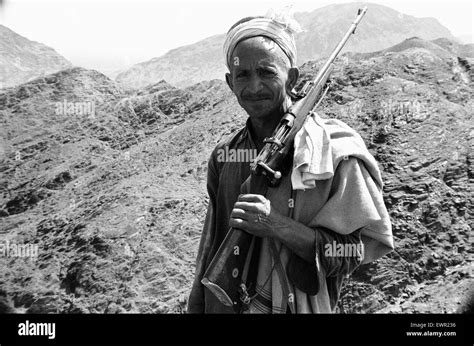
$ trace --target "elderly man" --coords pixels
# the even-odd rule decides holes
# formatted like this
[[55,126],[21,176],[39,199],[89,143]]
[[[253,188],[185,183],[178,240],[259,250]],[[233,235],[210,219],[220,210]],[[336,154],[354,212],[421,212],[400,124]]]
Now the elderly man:
[[[209,204],[198,253],[195,278],[188,304],[188,313],[233,313],[232,309],[223,305],[201,282],[204,273],[231,226],[257,236],[258,246],[249,276],[254,288],[244,313],[329,313],[335,310],[343,279],[362,263],[367,263],[389,252],[393,247],[390,221],[382,199],[382,182],[377,165],[357,133],[339,120],[321,119],[314,113],[295,139],[294,149],[286,167],[282,167],[283,176],[280,186],[268,189],[266,196],[241,192],[241,185],[250,174],[249,162],[230,162],[220,159],[218,153],[225,149],[261,151],[265,137],[270,137],[281,118],[292,104],[292,90],[298,81],[299,72],[296,66],[296,49],[292,26],[278,19],[263,17],[249,17],[239,21],[228,31],[224,48],[228,70],[226,82],[249,117],[244,128],[216,146],[209,161],[207,186],[209,197]],[[312,153],[306,163],[308,152]]]

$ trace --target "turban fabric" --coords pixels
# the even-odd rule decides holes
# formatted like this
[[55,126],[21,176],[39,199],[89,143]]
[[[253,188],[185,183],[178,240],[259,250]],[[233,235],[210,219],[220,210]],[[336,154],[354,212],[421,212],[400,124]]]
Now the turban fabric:
[[227,33],[224,45],[224,54],[227,67],[230,69],[231,64],[230,62],[233,51],[239,42],[246,39],[259,36],[264,36],[274,41],[284,52],[288,57],[292,67],[296,66],[296,60],[297,56],[296,45],[294,37],[294,33],[299,32],[299,25],[294,20],[285,22],[274,18],[262,17],[257,17],[241,23],[233,28]]

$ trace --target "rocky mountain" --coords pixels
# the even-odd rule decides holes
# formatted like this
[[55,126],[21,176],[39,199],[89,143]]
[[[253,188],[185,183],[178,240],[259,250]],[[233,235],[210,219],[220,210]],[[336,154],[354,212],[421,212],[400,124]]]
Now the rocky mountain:
[[[417,36],[426,40],[430,40],[444,37],[454,39],[451,33],[434,18],[418,18],[403,14],[383,5],[362,3],[350,3],[325,6],[312,12],[295,13],[295,18],[301,25],[304,31],[297,35],[298,64],[302,64],[308,60],[328,56],[348,29],[356,14],[357,9],[367,5],[368,11],[357,31],[357,35],[351,38],[344,51],[363,52],[371,52],[381,50],[392,46],[410,37]],[[227,70],[224,63],[222,48],[226,36],[222,34],[207,38],[199,42],[172,50],[164,55],[136,65],[118,75],[115,80],[123,86],[129,88],[140,88],[163,79],[178,87],[188,86],[204,80],[217,79],[222,79]]]
[[0,88],[18,85],[31,80],[37,77],[42,76],[59,71],[63,69],[71,67],[71,63],[61,56],[53,49],[43,44],[32,41],[20,35],[0,24]]
[[[215,144],[242,127],[247,117],[222,80],[211,80],[180,89],[161,81],[135,92],[128,92],[99,72],[75,68],[46,76],[16,87],[0,91],[0,193],[0,242],[3,254],[0,258],[0,311],[78,313],[154,313],[183,311],[193,278],[194,262],[208,201],[206,189],[207,160]],[[384,196],[393,224],[396,250],[373,263],[359,267],[344,285],[339,312],[454,312],[473,284],[471,268],[473,250],[470,244],[473,170],[473,58],[455,54],[449,41],[436,42],[413,38],[376,53],[346,54],[337,60],[330,91],[318,110],[321,116],[340,118],[359,132],[381,167],[385,186]],[[14,245],[36,247],[37,256],[19,257],[4,250]],[[301,82],[309,78],[323,61],[317,60],[303,64]]]
[[194,44],[174,49],[162,56],[143,63],[137,64],[126,70],[118,74],[115,80],[122,86],[127,88],[138,89],[157,82],[163,79],[178,87],[185,87],[205,80],[218,79],[223,79],[226,72],[226,68],[222,56],[222,47],[225,39],[225,35],[221,34],[206,39]]

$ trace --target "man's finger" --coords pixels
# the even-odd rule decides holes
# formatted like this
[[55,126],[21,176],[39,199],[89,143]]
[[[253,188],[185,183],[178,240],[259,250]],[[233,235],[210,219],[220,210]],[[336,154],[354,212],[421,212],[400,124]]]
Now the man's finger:
[[246,221],[239,218],[231,218],[229,222],[229,226],[233,228],[236,228],[241,229],[245,231],[249,228],[249,222]]
[[267,199],[263,196],[258,194],[242,194],[244,195],[239,195],[238,201],[243,202],[263,202]]
[[237,218],[245,220],[249,219],[248,218],[248,216],[245,210],[236,206],[234,206],[234,208],[231,213],[231,218]]
[[257,204],[254,202],[243,202],[239,201],[234,204],[234,208],[241,209],[245,211],[252,212],[258,212],[259,209]]

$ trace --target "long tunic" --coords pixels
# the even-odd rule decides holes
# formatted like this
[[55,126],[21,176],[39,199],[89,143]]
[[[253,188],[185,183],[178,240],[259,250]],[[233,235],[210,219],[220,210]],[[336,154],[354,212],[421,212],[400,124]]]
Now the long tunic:
[[[334,311],[339,295],[343,279],[362,263],[366,263],[378,258],[393,249],[393,242],[389,217],[384,205],[381,190],[381,181],[378,167],[374,167],[366,160],[368,153],[365,148],[356,148],[362,140],[353,146],[347,140],[356,135],[348,126],[337,120],[322,119],[330,130],[335,146],[333,157],[335,170],[332,178],[319,181],[314,189],[294,191],[293,218],[316,231],[316,251],[314,263],[308,263],[291,253],[284,259],[285,269],[291,281],[292,289],[298,302],[296,312],[306,312],[313,313]],[[249,130],[249,120],[246,126],[228,139],[218,144],[212,153],[208,163],[207,189],[209,196],[209,204],[197,256],[195,277],[188,303],[188,313],[234,313],[232,308],[224,306],[201,282],[204,273],[228,231],[231,212],[240,192],[241,186],[250,174],[249,162],[232,162],[221,160],[223,151],[236,150],[257,150]],[[266,196],[271,202],[272,207],[284,215],[289,215],[289,199],[293,196],[290,175],[283,177],[282,182],[277,188],[269,188]],[[363,243],[364,249],[364,261],[356,257],[336,258],[325,256],[324,252],[334,241],[338,243],[357,244]],[[310,280],[318,280],[319,288],[317,295],[309,296],[304,291],[304,282]],[[284,306],[281,312],[287,312]]]

